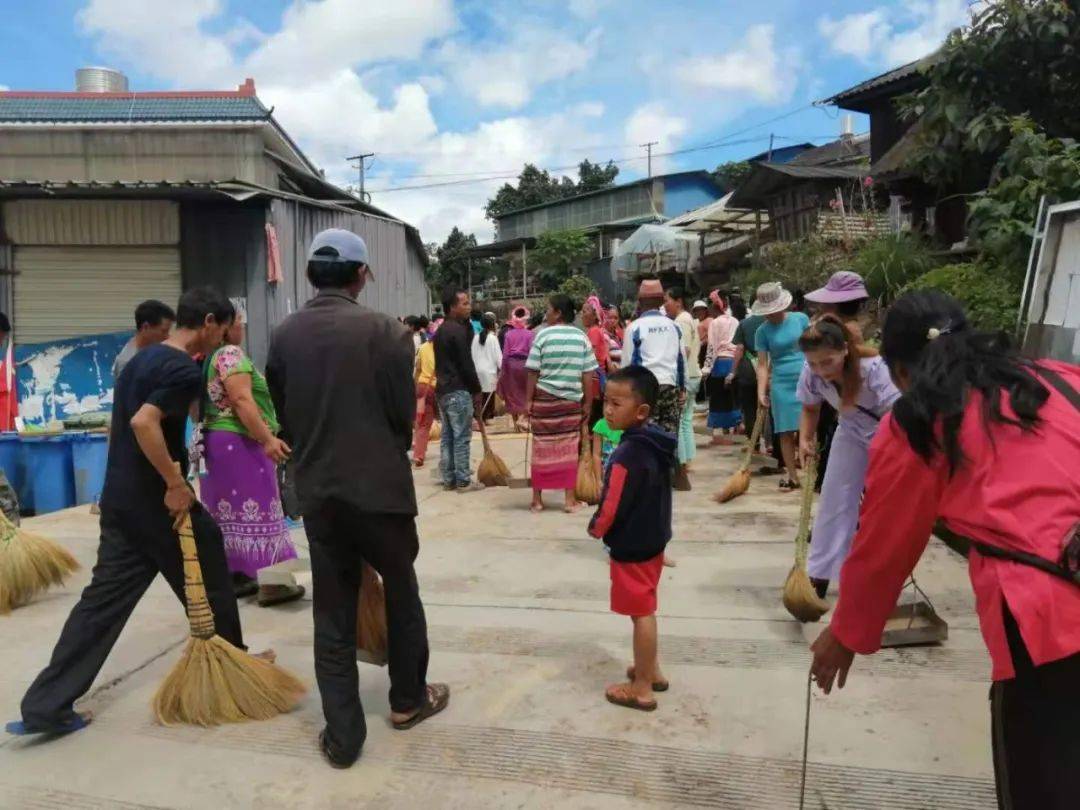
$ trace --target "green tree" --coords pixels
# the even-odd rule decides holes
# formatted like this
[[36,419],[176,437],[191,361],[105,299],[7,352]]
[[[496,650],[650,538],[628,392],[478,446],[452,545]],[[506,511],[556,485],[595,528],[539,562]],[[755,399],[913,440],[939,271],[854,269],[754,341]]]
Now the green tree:
[[518,178],[516,186],[506,182],[485,205],[485,213],[488,219],[494,220],[500,216],[516,210],[612,186],[620,170],[610,161],[605,165],[595,164],[586,159],[579,164],[577,182],[565,176],[556,177],[532,164],[526,164]]
[[576,272],[563,280],[556,291],[566,295],[572,300],[579,311],[588,297],[595,291],[595,285],[591,278],[581,272]]
[[725,193],[732,191],[744,182],[753,170],[752,164],[746,161],[731,161],[719,165],[712,173],[714,179],[723,189]]
[[[469,258],[466,251],[477,246],[477,240],[474,234],[465,234],[455,225],[443,244],[435,248],[436,261],[433,265],[434,269],[429,268],[429,283],[437,292],[443,287],[450,284],[464,285],[468,278]],[[477,275],[478,262],[473,260],[474,277]]]
[[579,164],[578,173],[578,180],[575,193],[584,193],[598,190],[612,186],[619,173],[619,169],[611,160],[605,165],[591,163],[587,158]]
[[919,122],[918,138],[906,165],[930,183],[943,185],[960,181],[974,169],[985,168],[1002,154],[1013,137],[1012,117],[1026,115],[1050,138],[1070,138],[1080,132],[1080,31],[1075,0],[997,0],[975,15],[970,26],[953,32],[924,68],[929,85],[898,100],[902,114]]
[[543,289],[548,291],[557,289],[562,282],[572,275],[573,270],[581,266],[594,250],[593,240],[582,231],[578,230],[548,231],[537,237],[537,243],[530,255],[530,259],[534,266],[538,268],[538,279]]

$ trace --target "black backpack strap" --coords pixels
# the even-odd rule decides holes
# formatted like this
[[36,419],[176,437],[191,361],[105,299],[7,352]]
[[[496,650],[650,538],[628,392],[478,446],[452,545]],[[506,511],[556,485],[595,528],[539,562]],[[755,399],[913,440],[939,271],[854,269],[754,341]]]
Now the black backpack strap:
[[1059,374],[1053,370],[1036,364],[1037,374],[1044,379],[1072,404],[1080,412],[1080,393],[1075,389]]
[[880,421],[882,417],[878,414],[869,409],[862,406],[856,404],[856,408],[863,413],[871,417],[876,421]]
[[1038,569],[1078,586],[1080,586],[1080,571],[1073,572],[1063,566],[1041,557],[1025,552],[999,547],[958,534],[947,528],[942,521],[938,521],[933,530],[934,534],[951,548],[964,556],[973,548],[982,556],[1014,562]]

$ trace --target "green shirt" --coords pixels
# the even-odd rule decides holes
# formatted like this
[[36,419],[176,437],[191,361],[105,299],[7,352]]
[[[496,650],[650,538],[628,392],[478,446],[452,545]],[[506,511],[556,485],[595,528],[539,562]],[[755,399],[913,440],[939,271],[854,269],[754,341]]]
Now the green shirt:
[[611,454],[620,442],[624,431],[612,429],[603,417],[593,426],[593,432],[601,437],[601,459],[602,465],[606,468],[609,459]]
[[252,397],[264,421],[276,436],[280,428],[265,378],[239,346],[227,345],[218,349],[207,364],[206,380],[207,386],[207,398],[204,422],[205,430],[225,430],[250,437],[250,433],[232,410],[224,383],[226,378],[235,374],[249,374],[251,378]]
[[574,326],[559,324],[541,329],[533,342],[526,364],[528,370],[539,372],[538,388],[553,396],[572,401],[579,402],[583,399],[582,374],[597,370],[598,364],[593,349],[585,334]]

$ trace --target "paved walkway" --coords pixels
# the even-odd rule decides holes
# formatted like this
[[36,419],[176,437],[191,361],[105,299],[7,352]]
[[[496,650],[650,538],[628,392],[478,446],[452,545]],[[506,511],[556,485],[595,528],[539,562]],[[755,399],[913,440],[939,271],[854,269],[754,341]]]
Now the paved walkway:
[[[676,538],[669,550],[679,566],[665,570],[660,595],[661,656],[672,686],[652,715],[616,708],[603,701],[603,685],[619,677],[630,656],[629,622],[608,612],[608,567],[602,547],[585,534],[588,513],[569,516],[556,509],[535,517],[528,510],[528,493],[503,489],[468,495],[442,492],[426,468],[417,474],[422,545],[418,569],[430,627],[432,679],[452,684],[452,705],[443,715],[404,734],[389,728],[386,671],[361,664],[362,691],[370,732],[362,758],[350,771],[333,771],[321,761],[315,742],[322,714],[314,691],[294,713],[269,722],[208,729],[155,726],[147,704],[186,637],[186,621],[172,594],[159,579],[140,605],[85,704],[98,718],[88,730],[45,744],[0,738],[0,807],[23,808],[447,808],[512,807],[612,808],[653,807],[797,808],[808,657],[807,644],[820,629],[792,622],[780,604],[779,589],[790,565],[797,496],[778,492],[774,479],[755,479],[749,494],[723,507],[708,498],[735,465],[735,450],[707,449],[699,457],[694,492],[676,494]],[[847,689],[829,698],[813,697],[807,807],[966,810],[993,806],[987,695],[989,663],[979,637],[964,565],[935,540],[919,569],[919,581],[949,624],[950,638],[942,647],[892,651],[856,661]],[[29,521],[30,526],[67,544],[87,567],[72,584],[0,620],[4,665],[0,673],[0,712],[14,719],[21,693],[45,661],[94,559],[97,522],[82,508]],[[254,648],[273,645],[282,663],[312,683],[310,602],[270,609],[242,606],[245,634]],[[498,452],[520,471],[523,465],[524,439],[508,435],[493,440]]]

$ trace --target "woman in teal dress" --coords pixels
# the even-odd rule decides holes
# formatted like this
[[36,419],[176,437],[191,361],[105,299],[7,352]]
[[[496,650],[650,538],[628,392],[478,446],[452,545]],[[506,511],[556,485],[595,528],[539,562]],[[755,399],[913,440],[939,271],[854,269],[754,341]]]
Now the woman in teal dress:
[[801,405],[797,395],[797,386],[804,362],[803,354],[798,345],[799,338],[809,325],[809,319],[804,313],[788,311],[793,297],[777,281],[760,285],[752,310],[752,314],[764,316],[766,321],[758,328],[756,335],[758,394],[761,407],[771,408],[774,432],[778,435],[787,475],[780,483],[781,489],[794,490],[800,488],[796,476],[796,453]]

